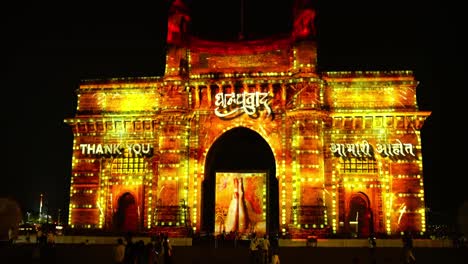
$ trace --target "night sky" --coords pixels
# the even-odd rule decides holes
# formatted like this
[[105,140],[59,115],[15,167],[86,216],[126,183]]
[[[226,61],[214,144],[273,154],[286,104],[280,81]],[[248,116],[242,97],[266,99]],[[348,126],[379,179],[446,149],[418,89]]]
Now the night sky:
[[[7,12],[7,21],[3,39],[7,79],[1,85],[3,118],[2,127],[3,138],[7,148],[3,150],[3,164],[0,196],[16,198],[24,211],[38,211],[40,193],[44,193],[47,209],[55,218],[59,207],[67,216],[71,166],[72,132],[62,120],[74,116],[77,98],[75,93],[81,79],[117,77],[164,76],[167,15],[166,1],[148,4],[111,3],[115,6],[74,6],[68,3],[53,6],[42,2],[12,7]],[[466,187],[462,183],[452,184],[451,180],[459,180],[467,175],[459,175],[456,154],[446,156],[442,150],[440,104],[442,93],[450,88],[447,76],[455,76],[463,71],[459,57],[460,47],[457,38],[457,26],[452,12],[456,9],[427,3],[423,6],[409,3],[414,1],[386,1],[385,5],[379,1],[316,1],[318,38],[318,70],[323,71],[368,70],[413,70],[420,85],[417,89],[420,110],[433,111],[422,131],[422,143],[427,207],[432,211],[429,221],[436,222],[448,215],[452,222],[456,210],[467,197]],[[240,1],[197,1],[188,1],[193,10],[191,31],[202,38],[221,39],[234,39],[240,30]],[[289,31],[291,23],[291,1],[284,1],[280,4],[264,0],[244,0],[244,32],[247,38],[256,38]],[[450,166],[442,166],[442,158],[454,156]]]

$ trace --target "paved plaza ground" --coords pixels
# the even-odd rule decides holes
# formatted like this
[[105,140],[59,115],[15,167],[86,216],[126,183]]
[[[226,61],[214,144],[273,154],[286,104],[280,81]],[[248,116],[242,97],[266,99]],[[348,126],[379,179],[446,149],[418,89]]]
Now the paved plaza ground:
[[[33,259],[35,243],[30,244],[0,245],[0,264],[30,263],[91,264],[95,263],[104,264],[112,264],[112,244],[56,244],[52,254],[52,258],[47,262]],[[354,263],[352,258],[358,258],[361,264],[371,263],[369,257],[369,249],[365,247],[329,247],[283,246],[279,248],[281,264],[300,264],[337,263],[341,264]],[[249,254],[246,244],[240,244],[235,248],[231,245],[215,245],[210,243],[190,246],[174,246],[174,264],[192,264],[205,263],[228,264],[232,263],[241,264],[249,264],[248,258]],[[418,263],[451,264],[468,264],[468,248],[438,247],[416,247],[414,251]],[[376,251],[376,263],[383,264],[400,264],[402,249],[398,247],[378,247]]]

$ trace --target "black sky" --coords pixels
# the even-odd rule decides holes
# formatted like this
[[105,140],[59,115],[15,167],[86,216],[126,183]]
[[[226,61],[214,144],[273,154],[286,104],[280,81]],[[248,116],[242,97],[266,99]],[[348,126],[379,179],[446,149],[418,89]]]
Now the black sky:
[[[165,0],[150,4],[129,4],[104,7],[63,5],[38,3],[13,7],[9,10],[4,35],[7,80],[2,86],[3,133],[6,146],[3,162],[8,169],[3,169],[0,196],[9,196],[18,200],[24,211],[38,211],[39,193],[44,193],[50,212],[56,214],[58,207],[67,215],[71,164],[72,133],[63,120],[74,115],[77,101],[75,91],[82,79],[116,77],[147,76],[163,76],[165,59],[165,40],[167,17]],[[319,53],[318,57],[319,71],[361,70],[413,70],[420,83],[418,90],[419,109],[433,112],[422,132],[422,141],[427,206],[438,215],[449,215],[453,218],[456,209],[468,196],[464,184],[453,184],[449,180],[459,180],[458,168],[454,161],[449,169],[442,165],[441,118],[440,102],[444,91],[450,88],[447,79],[462,73],[461,51],[454,14],[456,7],[441,6],[427,2],[421,5],[403,1],[331,1],[316,1]],[[240,1],[192,1],[192,32],[202,37],[218,39],[235,37],[240,29]],[[276,2],[263,0],[244,0],[244,31],[247,36],[253,38],[289,31],[291,22],[291,1]]]

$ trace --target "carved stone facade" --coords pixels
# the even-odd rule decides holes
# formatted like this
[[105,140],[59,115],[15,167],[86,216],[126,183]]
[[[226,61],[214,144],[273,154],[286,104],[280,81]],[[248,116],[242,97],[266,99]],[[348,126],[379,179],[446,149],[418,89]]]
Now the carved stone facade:
[[[69,223],[73,228],[95,228],[109,230],[134,231],[169,230],[175,235],[186,236],[188,230],[214,232],[214,178],[217,172],[216,155],[228,155],[229,150],[214,147],[228,132],[237,129],[260,137],[269,146],[264,155],[270,158],[266,164],[259,164],[259,170],[266,172],[268,185],[266,209],[267,232],[287,235],[298,238],[310,235],[351,234],[366,236],[373,232],[391,234],[407,230],[425,232],[425,210],[420,130],[430,113],[418,110],[416,98],[417,82],[412,71],[317,72],[317,47],[314,35],[315,26],[310,36],[303,32],[275,38],[227,42],[202,40],[182,31],[168,43],[165,76],[159,77],[124,78],[83,81],[78,90],[77,116],[64,120],[72,127],[74,136]],[[180,0],[175,2],[170,15],[189,21],[190,16]],[[316,12],[304,5],[303,13],[296,9],[295,14],[304,18]]]

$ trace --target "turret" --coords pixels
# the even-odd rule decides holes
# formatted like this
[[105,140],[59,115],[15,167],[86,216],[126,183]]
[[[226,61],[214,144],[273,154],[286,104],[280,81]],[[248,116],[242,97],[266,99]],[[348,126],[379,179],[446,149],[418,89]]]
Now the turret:
[[315,24],[316,12],[310,0],[296,0],[293,7],[293,28],[291,36],[294,42],[293,59],[292,72],[306,76],[315,75],[316,71],[317,59],[316,27]]
[[297,41],[302,40],[312,39],[316,37],[316,26],[315,24],[316,12],[312,5],[310,0],[296,0],[294,4],[293,11],[293,39]]
[[182,0],[174,0],[169,8],[168,17],[167,44],[167,49],[165,73],[165,77],[173,79],[182,79],[188,75],[187,41],[188,39],[188,27],[190,19],[189,10]]

